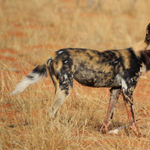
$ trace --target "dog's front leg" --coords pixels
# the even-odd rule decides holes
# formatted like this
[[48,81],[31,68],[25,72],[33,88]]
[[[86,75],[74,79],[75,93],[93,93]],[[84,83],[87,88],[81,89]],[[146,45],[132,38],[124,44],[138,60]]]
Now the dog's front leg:
[[127,90],[123,89],[123,95],[125,103],[126,108],[129,121],[129,126],[132,130],[137,136],[140,136],[141,134],[138,130],[136,126],[136,121],[133,108],[133,92],[130,88],[130,90],[125,89]]
[[103,124],[103,130],[102,128],[103,132],[103,133],[107,133],[108,132],[108,128],[111,122],[112,117],[113,119],[113,114],[115,106],[120,94],[120,88],[118,89],[113,88],[111,89],[110,90],[110,99],[109,103],[106,117]]

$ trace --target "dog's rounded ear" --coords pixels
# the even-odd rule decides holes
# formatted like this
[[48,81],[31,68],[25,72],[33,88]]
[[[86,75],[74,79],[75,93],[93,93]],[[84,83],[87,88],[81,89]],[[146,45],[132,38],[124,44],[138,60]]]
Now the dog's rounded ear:
[[145,42],[148,44],[150,44],[150,23],[149,23],[146,29],[146,31]]

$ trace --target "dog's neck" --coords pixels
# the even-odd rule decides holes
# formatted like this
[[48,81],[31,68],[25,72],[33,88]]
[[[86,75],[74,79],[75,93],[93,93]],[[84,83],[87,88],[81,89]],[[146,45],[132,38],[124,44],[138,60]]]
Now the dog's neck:
[[146,42],[144,41],[145,40],[141,41],[132,46],[132,48],[138,57],[139,55],[140,57],[140,51],[145,50],[146,50],[147,46]]
[[144,66],[145,64],[146,70],[143,72],[148,71],[150,70],[150,46],[148,46],[146,42],[144,40],[142,41],[138,43],[137,43],[132,47],[136,55],[141,61],[143,64]]

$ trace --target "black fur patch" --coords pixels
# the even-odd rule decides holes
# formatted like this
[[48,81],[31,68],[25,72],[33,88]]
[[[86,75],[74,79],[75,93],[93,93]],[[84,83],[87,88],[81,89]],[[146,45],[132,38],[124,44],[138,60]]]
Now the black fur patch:
[[[33,73],[38,73],[38,74],[47,76],[46,65],[45,64],[41,66],[39,65],[31,72]],[[27,78],[33,79],[35,77],[31,74],[27,75]]]

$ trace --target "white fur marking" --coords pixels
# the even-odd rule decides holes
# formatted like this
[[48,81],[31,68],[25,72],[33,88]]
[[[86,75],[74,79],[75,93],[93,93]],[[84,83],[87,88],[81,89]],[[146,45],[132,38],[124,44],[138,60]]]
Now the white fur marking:
[[66,63],[69,61],[67,60],[65,61],[63,62]]
[[142,67],[140,69],[141,74],[142,73],[146,73],[147,70],[145,65],[142,63]]
[[65,81],[68,77],[67,74],[64,75]]
[[121,86],[121,80],[122,78],[118,73],[115,78],[115,83],[114,83],[117,87],[118,85]]
[[60,54],[64,51],[59,51],[58,54]]
[[122,78],[121,80],[122,84],[122,88],[127,89],[127,85],[124,79]]

